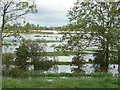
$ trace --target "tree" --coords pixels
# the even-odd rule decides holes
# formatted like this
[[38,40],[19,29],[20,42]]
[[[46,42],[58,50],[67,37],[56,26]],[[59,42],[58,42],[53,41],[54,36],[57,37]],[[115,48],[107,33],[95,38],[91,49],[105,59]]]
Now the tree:
[[29,22],[25,25],[24,24],[23,30],[26,32],[31,32],[32,27],[31,26]]
[[3,55],[3,61],[1,62],[5,65],[5,69],[3,66],[3,71],[4,69],[7,73],[10,69],[10,65],[12,65],[12,63],[14,60],[14,55],[10,53],[6,53],[4,54]]
[[[64,50],[69,50],[76,51],[76,55],[79,56],[79,61],[80,61],[83,54],[81,53],[88,49],[88,47],[98,46],[97,47],[98,55],[96,56],[101,56],[102,54],[103,59],[102,60],[101,66],[105,66],[106,67],[108,66],[108,62],[110,59],[111,55],[114,55],[110,52],[116,49],[117,41],[117,36],[119,25],[119,16],[120,14],[118,6],[120,2],[95,2],[97,1],[91,2],[80,2],[80,0],[77,0],[74,7],[70,10],[69,11],[68,15],[69,21],[67,32],[68,33],[65,33],[62,39],[65,40],[67,40],[67,44],[64,44],[63,46]],[[99,55],[100,53],[101,55]],[[101,51],[103,52],[100,52]],[[97,61],[97,58],[96,59]]]
[[21,46],[20,45],[18,49],[17,47],[16,55],[17,57],[15,61],[16,66],[19,67],[20,70],[26,70],[27,68],[27,62],[29,59],[30,54],[29,56],[29,54],[27,45],[23,43]]
[[120,30],[119,28],[118,39],[118,67],[119,77],[120,75]]
[[16,55],[17,57],[15,61],[16,62],[16,66],[19,67],[20,70],[27,70],[28,65],[32,65],[34,66],[34,70],[46,70],[50,68],[53,64],[51,61],[48,61],[46,56],[45,49],[46,44],[40,44],[40,43],[36,41],[37,42],[32,42],[29,40],[25,42],[23,42],[21,46],[20,45],[18,49],[17,47]]
[[[36,13],[37,11],[36,6],[34,0],[28,0],[24,1],[20,0],[1,0],[0,5],[0,16],[2,19],[2,25],[0,31],[0,65],[2,61],[2,40],[3,38],[2,33],[5,29],[5,25],[9,23],[10,24],[18,23],[17,24],[20,22],[17,20],[23,19],[21,18],[27,14],[32,13]],[[16,31],[15,34],[17,31],[18,30],[19,30],[18,28]],[[9,36],[8,34],[7,36]]]
[[[29,55],[30,53],[30,57],[32,64],[33,66],[34,64],[34,70],[39,70],[42,65],[39,63],[41,61],[42,62],[46,60],[47,59],[45,55],[45,48],[46,44],[41,44],[36,41],[37,42],[27,42],[28,49]],[[45,66],[44,65],[44,67],[45,67]]]

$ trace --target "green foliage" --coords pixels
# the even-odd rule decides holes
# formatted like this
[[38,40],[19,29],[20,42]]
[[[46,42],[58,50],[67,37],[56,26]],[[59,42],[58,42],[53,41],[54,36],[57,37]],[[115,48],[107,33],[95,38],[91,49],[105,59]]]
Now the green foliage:
[[17,51],[16,50],[16,55],[17,57],[15,61],[17,66],[18,66],[20,70],[26,70],[27,64],[28,59],[29,60],[30,55],[28,51],[28,49],[29,49],[25,43],[24,43],[20,46],[18,46],[20,47],[16,49]]
[[[13,36],[20,36],[19,34],[22,30],[20,19],[18,22],[17,20],[25,15],[29,14],[30,13],[37,13],[36,4],[35,6],[34,0],[28,0],[24,1],[20,0],[16,1],[17,0],[8,0],[10,1],[6,0],[1,0],[0,5],[1,10],[0,11],[0,15],[3,19],[2,18],[2,23],[0,24],[2,24],[1,28],[2,32],[5,32],[12,33],[10,32],[14,33]],[[30,25],[26,24],[26,29],[30,28],[29,27],[29,26]],[[5,35],[3,38],[6,37]],[[9,35],[6,36],[9,37]],[[24,20],[23,23],[25,22]]]
[[[66,51],[72,51],[76,52],[76,57],[82,57],[77,59],[79,60],[73,59],[76,61],[72,61],[78,65],[80,64],[79,61],[83,62],[81,60],[84,55],[85,54],[80,54],[85,51],[86,51],[88,47],[92,47],[97,46],[97,50],[98,50],[95,60],[96,61],[100,64],[104,62],[104,64],[108,65],[110,58],[111,55],[115,53],[109,52],[118,49],[116,48],[118,40],[118,29],[120,28],[119,21],[120,17],[119,19],[120,11],[119,13],[120,8],[118,7],[120,3],[120,2],[96,2],[98,1],[92,2],[80,2],[80,0],[77,0],[74,7],[69,10],[68,13],[69,24],[65,27],[66,32],[64,32],[64,34],[62,38],[63,41],[67,41],[67,44],[60,45],[56,47],[57,50]],[[102,50],[102,54],[98,51],[101,50]],[[101,62],[99,57],[102,57],[101,60],[102,58]]]
[[[20,46],[19,47],[17,50],[16,55],[17,56],[16,60],[16,64],[19,68],[21,70],[26,70],[28,65],[34,65],[34,70],[46,70],[50,68],[53,64],[51,61],[47,61],[45,50],[45,48],[46,44],[41,44],[38,42],[32,42],[26,41]],[[28,63],[29,60],[30,63]]]
[[35,70],[46,70],[46,71],[55,64],[51,61],[37,61],[39,62],[35,62],[34,65]]
[[19,77],[20,73],[22,73],[21,69],[20,71],[19,68],[16,67],[9,70],[10,71],[2,70],[2,75],[5,77],[9,76],[10,77]]
[[2,60],[2,64],[6,66],[2,69],[5,70],[6,72],[9,71],[11,63],[12,65],[13,60],[15,57],[13,54],[9,53],[5,53],[1,56],[3,56]]
[[31,32],[31,28],[32,30],[30,23],[28,23],[30,22],[26,23],[26,26],[25,24],[22,30],[24,30],[24,32],[28,32],[26,33]]

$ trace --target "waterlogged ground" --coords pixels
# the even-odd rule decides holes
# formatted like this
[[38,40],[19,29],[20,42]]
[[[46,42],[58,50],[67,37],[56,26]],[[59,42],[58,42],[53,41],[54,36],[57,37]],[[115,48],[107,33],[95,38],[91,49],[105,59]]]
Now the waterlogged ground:
[[[60,41],[63,35],[61,34],[21,34],[26,40],[30,39],[31,40],[42,40],[40,39],[49,40],[56,41]],[[19,43],[18,38],[14,38],[12,35],[11,37],[7,38],[9,37],[4,38],[4,41],[2,42],[9,43],[12,45],[7,47],[5,46],[3,46],[3,53],[14,53],[17,47],[18,48],[20,44],[20,41]],[[70,73],[74,72],[77,67],[76,66],[64,65],[56,65],[54,66],[47,71],[47,72],[56,73]],[[55,61],[55,60],[59,62],[71,62],[74,55],[71,55],[67,56],[59,56],[55,57],[53,56],[48,56],[48,60],[50,60]],[[81,68],[81,70],[77,70],[80,72],[91,73],[95,72],[95,69],[92,64],[84,64]],[[45,44],[47,44],[47,45],[45,49],[46,49],[46,52],[55,52],[55,51],[54,47],[50,47],[54,44],[54,45],[58,45],[63,43],[67,43],[65,42],[50,42]],[[117,74],[118,72],[118,65],[114,64],[110,65],[109,66],[108,71],[109,73],[113,73],[113,75]],[[93,60],[94,58],[92,54],[85,54],[84,58],[86,60],[84,61],[89,61],[89,59]],[[89,50],[95,50],[98,48],[96,47],[91,47],[93,46],[86,48]],[[15,40],[17,41],[15,45],[13,45],[13,43],[9,41],[13,41],[11,40]],[[95,53],[92,51],[85,51],[88,53]],[[31,69],[33,69],[32,65],[30,68]],[[73,69],[74,67],[74,71]]]
[[[73,65],[55,65],[48,70],[49,71],[44,71],[44,73],[81,73],[79,72],[88,74],[95,73],[96,71],[97,70],[97,71],[97,73],[99,69],[98,69],[95,69],[97,68],[92,65],[94,64],[83,64],[79,70],[78,67]],[[118,69],[118,65],[116,64],[109,64],[108,68],[106,72],[110,73],[114,76],[118,76],[118,72],[119,74]],[[30,70],[34,70],[34,66],[30,66],[29,69]]]
[[[30,40],[28,39],[33,40],[42,40],[40,39],[49,40],[56,41],[60,41],[63,35],[61,34],[21,34],[26,40]],[[11,45],[7,47],[5,46],[3,46],[3,53],[14,53],[17,47],[18,48],[20,44],[20,43],[18,39],[19,38],[14,38],[12,35],[11,37],[7,37],[3,39],[5,40],[2,42],[7,43],[11,44]],[[45,44],[47,45],[45,48],[46,52],[55,52],[54,46],[53,48],[52,45],[56,45],[56,46],[64,43],[64,44],[67,42],[50,42]],[[58,56],[57,59],[59,62],[71,62],[73,57],[74,56]],[[88,54],[84,56],[84,59],[87,61],[89,61],[89,59],[94,59],[94,58],[92,54]],[[89,47],[86,49],[91,50],[89,49],[93,50],[97,48],[98,47]],[[13,40],[14,40],[18,41],[14,43],[17,43],[15,45],[11,42],[9,42]],[[49,61],[50,60],[52,59],[52,61],[54,57],[48,57]],[[88,53],[94,53],[91,51],[85,51]]]

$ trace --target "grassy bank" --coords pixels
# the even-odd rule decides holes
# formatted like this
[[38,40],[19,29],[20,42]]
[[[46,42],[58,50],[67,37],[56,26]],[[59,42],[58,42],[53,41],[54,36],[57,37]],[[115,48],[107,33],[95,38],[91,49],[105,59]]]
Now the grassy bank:
[[46,73],[32,72],[23,72],[19,74],[19,76],[26,77],[31,77],[29,76],[34,77],[99,77],[112,76],[112,74],[110,73],[103,73],[105,72],[97,73],[93,73],[89,74],[83,73]]
[[58,78],[53,77],[55,78],[50,77],[44,78],[31,78],[27,77],[29,78],[3,78],[3,82],[2,87],[5,88],[118,88],[118,82],[117,77],[105,77],[99,78],[101,77],[93,78],[82,78],[84,77],[78,78],[64,78],[56,77]]

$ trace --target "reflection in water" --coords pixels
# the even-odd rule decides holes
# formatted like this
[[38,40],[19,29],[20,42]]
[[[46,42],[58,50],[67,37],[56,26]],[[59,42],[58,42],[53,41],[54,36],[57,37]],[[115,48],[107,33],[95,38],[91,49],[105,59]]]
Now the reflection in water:
[[59,72],[58,71],[58,67],[59,66],[55,65],[53,67],[48,70],[51,71],[55,73]]
[[[100,72],[104,71],[115,74],[118,74],[118,65],[116,64],[112,64],[108,66],[105,68],[102,67],[102,66],[90,64],[83,64],[81,68],[80,69],[76,69],[78,68],[77,66],[63,65],[55,65],[46,72],[59,73],[65,72],[64,73],[80,72],[91,73],[96,72]],[[63,35],[57,34],[53,35],[47,34],[22,34],[22,35],[26,40],[29,39],[33,40],[42,39],[42,38],[46,40],[57,40],[55,39],[60,40],[62,36]],[[6,50],[4,46],[3,47],[3,53],[7,52],[12,53],[14,53],[16,47],[17,48],[18,48],[20,44],[19,42],[15,42],[18,44],[16,46],[12,46],[6,47]],[[67,62],[71,62],[73,57],[74,56],[58,56],[56,60],[56,61]],[[54,52],[54,48],[53,48],[50,46],[54,44],[58,45],[62,43],[60,42],[55,42],[53,43],[47,43],[47,47],[46,48],[47,52]],[[84,58],[86,61],[90,61],[88,60],[91,59],[93,60],[94,58],[92,54],[86,54]],[[10,39],[11,38],[11,40],[16,38],[13,37],[10,37],[10,38],[7,37],[3,39],[6,40],[6,44]],[[86,48],[89,50],[95,50],[98,48],[96,47],[91,46],[91,47]],[[34,69],[34,66],[30,66],[28,67],[29,69],[30,70]],[[36,35],[40,35],[40,37],[35,37]],[[93,53],[94,52],[86,51],[89,53]],[[120,73],[120,69],[119,67],[119,71]]]
[[85,72],[85,71],[79,68],[80,69],[76,68],[72,68],[71,71],[72,72],[78,73]]
[[108,70],[108,66],[104,67],[101,65],[96,64],[94,65],[93,66],[95,70],[94,72],[107,72]]
[[94,65],[92,64],[83,64],[83,65],[79,70],[77,66],[63,65],[56,65],[49,69],[47,72],[54,73],[71,73],[76,72],[77,73],[84,72],[90,74],[88,73],[101,72],[105,72],[103,71],[110,73],[112,73],[114,77],[115,74],[118,74],[118,65],[116,64],[110,64],[107,69],[105,69],[98,67],[94,67]]

